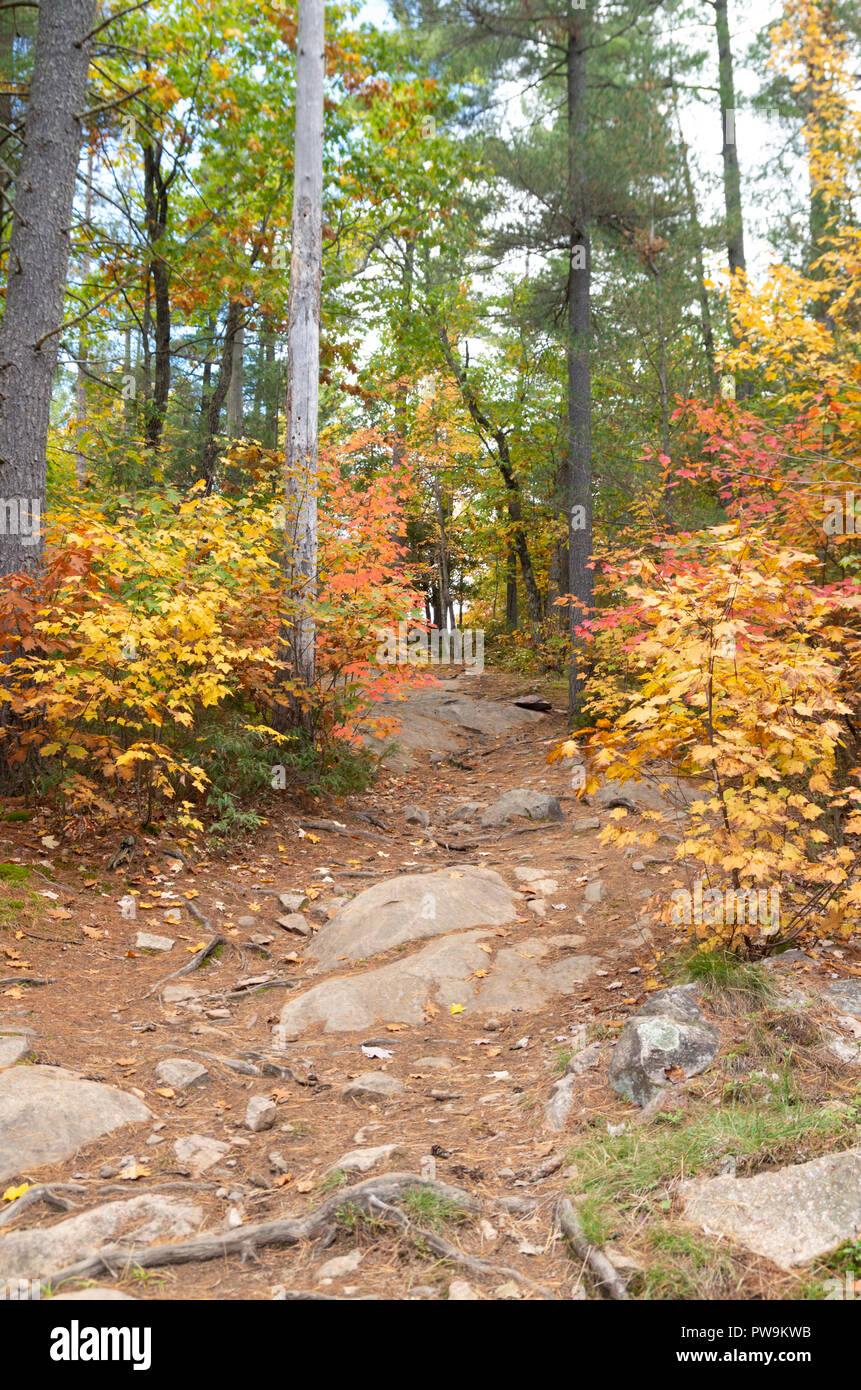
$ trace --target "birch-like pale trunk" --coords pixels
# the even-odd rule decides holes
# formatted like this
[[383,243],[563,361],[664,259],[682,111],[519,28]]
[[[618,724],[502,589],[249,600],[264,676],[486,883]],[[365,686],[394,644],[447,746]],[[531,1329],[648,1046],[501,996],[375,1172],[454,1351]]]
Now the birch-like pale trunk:
[[290,600],[294,607],[285,636],[294,675],[309,688],[315,678],[315,627],[310,611],[317,584],[317,493],[320,310],[322,263],[322,178],[324,106],[324,0],[299,0],[297,37],[294,177],[288,331],[285,510],[293,531],[287,537],[285,564]]
[[46,453],[52,389],[62,319],[76,173],[81,145],[90,45],[88,37],[95,21],[96,0],[40,0],[33,72],[25,124],[22,162],[16,184],[15,210],[9,246],[6,302],[0,336],[0,575],[38,572],[42,565],[46,483]]

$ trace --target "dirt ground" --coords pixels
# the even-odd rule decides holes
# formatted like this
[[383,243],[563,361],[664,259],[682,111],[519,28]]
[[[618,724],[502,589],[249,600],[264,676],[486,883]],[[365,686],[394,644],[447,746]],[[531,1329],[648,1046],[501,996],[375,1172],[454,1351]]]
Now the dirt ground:
[[[183,841],[183,863],[141,837],[131,866],[108,870],[119,839],[107,832],[76,843],[54,843],[47,818],[2,825],[0,860],[32,866],[28,887],[40,897],[17,910],[21,885],[4,884],[0,928],[0,1024],[26,1024],[36,1033],[30,1060],[66,1068],[140,1096],[153,1112],[154,1124],[116,1131],[67,1162],[19,1175],[14,1182],[77,1183],[80,1205],[151,1189],[189,1193],[201,1207],[207,1232],[310,1211],[361,1175],[338,1173],[338,1159],[359,1146],[395,1145],[384,1170],[429,1175],[481,1199],[480,1215],[412,1205],[412,1219],[491,1267],[487,1274],[436,1256],[408,1231],[337,1219],[318,1238],[285,1248],[262,1246],[209,1261],[121,1273],[117,1285],[138,1297],[157,1299],[271,1299],[280,1288],[336,1297],[449,1297],[453,1280],[464,1279],[485,1298],[592,1297],[581,1262],[554,1233],[554,1204],[573,1184],[565,1162],[578,1135],[631,1122],[633,1107],[609,1089],[605,1066],[580,1076],[574,1105],[562,1134],[546,1130],[543,1109],[581,1028],[610,1041],[655,987],[680,938],[658,922],[637,926],[653,898],[688,880],[672,861],[674,843],[660,842],[642,873],[620,851],[600,846],[598,832],[573,834],[574,817],[610,813],[577,804],[565,765],[544,760],[565,730],[562,689],[542,686],[558,708],[496,742],[479,738],[466,756],[381,779],[367,795],[313,807],[276,806],[265,828],[227,852],[203,853],[202,842]],[[310,977],[301,939],[277,926],[277,892],[299,891],[325,904],[341,889],[354,893],[387,875],[467,863],[495,868],[516,889],[515,865],[549,869],[561,884],[548,919],[525,912],[513,925],[495,930],[501,943],[568,932],[584,936],[583,952],[602,957],[602,970],[538,1012],[494,1019],[429,1011],[418,1027],[383,1018],[366,1034],[323,1034],[319,1028],[277,1049],[271,1032],[284,1002]],[[486,802],[513,786],[545,790],[559,797],[567,818],[560,824],[528,824],[466,852],[446,848],[404,823],[403,806],[414,802],[434,811],[474,797]],[[848,947],[785,968],[806,986],[861,973],[860,952]],[[228,1142],[230,1153],[198,1179],[182,1169],[172,1143],[191,1133]],[[350,1078],[380,1068],[406,1084],[394,1100],[344,1100],[340,1091]],[[205,1085],[173,1094],[154,1075],[158,1062],[178,1056],[203,1063],[210,1075]],[[215,932],[227,940],[218,957],[172,982],[193,992],[169,1002],[157,987]],[[508,702],[539,683],[494,671],[470,683],[470,692]],[[275,1127],[257,1134],[243,1124],[250,1096],[267,1094],[278,1103]],[[687,1084],[698,1100],[716,1104],[728,1075],[718,1067]],[[363,1254],[356,1268],[324,1283],[317,1274],[324,1261],[357,1249]],[[157,956],[134,950],[141,929],[172,937],[175,949]],[[598,877],[607,885],[604,901],[583,910],[582,885]],[[747,1256],[741,1277],[754,1297],[764,1263]],[[311,818],[337,818],[349,834],[302,826]],[[60,1219],[33,1206],[13,1228]],[[118,901],[131,892],[137,897],[136,919],[124,918]],[[367,1058],[361,1045],[392,1051],[391,1059]],[[428,1056],[446,1057],[451,1068],[418,1066]],[[853,1083],[834,1075],[832,1089],[850,1091]],[[136,1177],[119,1179],[133,1154]],[[356,816],[370,811],[387,829]],[[344,962],[343,974],[369,968]],[[781,1276],[790,1297],[795,1276]]]

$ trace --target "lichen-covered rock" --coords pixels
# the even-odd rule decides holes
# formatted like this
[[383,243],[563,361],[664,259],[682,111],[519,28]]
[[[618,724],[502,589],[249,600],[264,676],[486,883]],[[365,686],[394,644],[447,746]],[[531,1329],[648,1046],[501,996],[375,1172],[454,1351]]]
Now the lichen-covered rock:
[[613,1089],[643,1108],[669,1084],[668,1071],[679,1068],[687,1078],[702,1073],[712,1064],[720,1042],[716,1031],[709,1025],[696,1000],[692,987],[677,987],[655,994],[640,1011],[627,1022],[614,1051],[608,1076]]

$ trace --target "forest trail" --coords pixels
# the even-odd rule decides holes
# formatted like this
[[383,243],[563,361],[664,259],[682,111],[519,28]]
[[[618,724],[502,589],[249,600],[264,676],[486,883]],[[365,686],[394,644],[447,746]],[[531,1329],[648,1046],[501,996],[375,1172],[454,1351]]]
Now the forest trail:
[[[614,1292],[558,1232],[559,1204],[578,1172],[565,1167],[576,1140],[633,1133],[650,1119],[610,1087],[607,1068],[624,1023],[667,985],[661,961],[680,941],[653,910],[685,876],[672,861],[679,837],[667,830],[651,853],[602,847],[613,787],[583,803],[572,790],[570,764],[544,760],[567,726],[563,709],[523,709],[515,700],[536,698],[537,683],[496,672],[462,673],[401,703],[402,745],[372,792],[305,813],[291,803],[234,857],[179,858],[140,837],[131,865],[106,870],[115,842],[63,847],[30,823],[4,827],[3,860],[31,867],[19,929],[0,932],[0,1120],[0,1186],[36,1185],[0,1212],[0,1278],[42,1279],[75,1269],[64,1290],[95,1284],[142,1298],[577,1298]],[[858,1018],[860,970],[850,950],[812,958],[795,951],[774,973],[794,978],[771,1012],[783,1019],[800,987],[819,1017]],[[718,1060],[695,1076],[667,1075],[670,1105],[719,1105],[748,1017],[705,1004],[721,1046]],[[854,1038],[849,1026],[843,1055],[821,1066],[823,1033],[797,1040],[818,1058],[815,1099],[851,1091]],[[730,1269],[733,1288],[774,1289],[775,1267],[753,1249]],[[845,1149],[851,1138],[837,1120],[830,1130],[781,1153],[796,1160]],[[563,818],[534,819],[487,810],[515,789]],[[645,1266],[635,1243],[614,1251],[618,1295]],[[166,1264],[165,1243],[202,1242]],[[174,942],[168,949],[146,949],[141,931]],[[119,899],[135,897],[135,919],[122,916]],[[679,1217],[681,1197],[672,1189],[666,1207]],[[748,1072],[768,1054],[752,1049]]]

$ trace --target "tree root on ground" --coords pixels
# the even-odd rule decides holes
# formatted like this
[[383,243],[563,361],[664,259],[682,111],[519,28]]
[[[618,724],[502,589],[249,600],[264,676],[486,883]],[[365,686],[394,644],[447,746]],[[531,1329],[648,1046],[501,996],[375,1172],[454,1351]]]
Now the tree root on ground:
[[624,1282],[618,1272],[604,1253],[588,1241],[574,1207],[568,1198],[563,1197],[559,1200],[556,1210],[556,1220],[559,1228],[571,1247],[578,1256],[591,1270],[597,1280],[613,1298],[622,1301],[629,1301],[629,1295]]
[[277,1219],[241,1226],[229,1232],[207,1234],[180,1242],[150,1246],[106,1246],[70,1266],[40,1276],[40,1282],[53,1288],[70,1279],[90,1278],[106,1271],[116,1277],[128,1268],[149,1268],[205,1261],[237,1253],[245,1260],[253,1257],[255,1249],[262,1246],[288,1246],[319,1236],[336,1216],[355,1210],[368,1215],[373,1215],[372,1198],[389,1204],[412,1190],[430,1191],[439,1198],[474,1212],[481,1210],[480,1201],[465,1190],[440,1182],[429,1182],[414,1173],[390,1173],[349,1187],[327,1199],[314,1211],[302,1217]]

